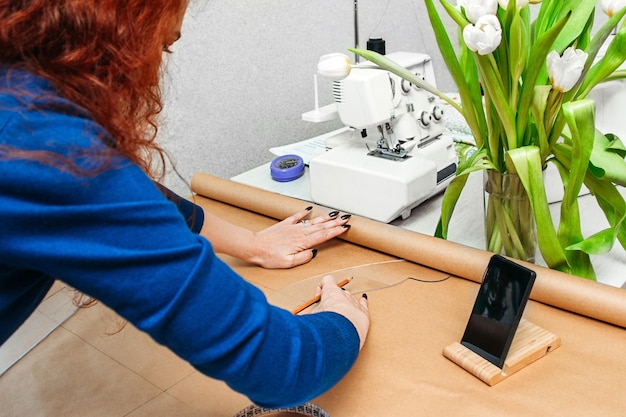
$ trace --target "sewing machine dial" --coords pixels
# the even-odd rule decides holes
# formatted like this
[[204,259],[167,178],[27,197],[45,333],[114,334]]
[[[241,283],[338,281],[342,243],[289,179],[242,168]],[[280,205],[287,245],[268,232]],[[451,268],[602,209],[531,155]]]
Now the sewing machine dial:
[[406,95],[407,94],[410,92],[412,85],[413,84],[408,81],[403,79],[401,83],[401,87],[402,93]]
[[[402,79],[401,83],[401,87],[402,93],[406,95],[410,93],[412,88],[413,88],[418,91],[422,91],[420,87],[406,80]],[[425,81],[426,79],[421,73],[417,72],[415,74],[416,77],[421,79]]]
[[444,113],[443,109],[442,108],[438,106],[434,106],[432,110],[432,118],[435,122],[439,122],[442,121]]
[[426,128],[431,125],[432,117],[430,113],[426,111],[423,111],[420,116],[420,117],[419,121],[422,127]]

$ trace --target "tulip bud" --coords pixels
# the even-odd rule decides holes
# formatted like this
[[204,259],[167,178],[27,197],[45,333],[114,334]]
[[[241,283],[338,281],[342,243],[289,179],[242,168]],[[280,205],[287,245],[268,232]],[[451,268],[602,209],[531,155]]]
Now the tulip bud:
[[547,57],[547,70],[554,89],[558,91],[565,92],[571,90],[578,81],[582,73],[588,54],[581,50],[568,47],[561,56],[555,51],[551,51]]
[[323,76],[331,80],[340,80],[345,78],[350,74],[351,66],[350,58],[344,54],[338,53],[331,54],[328,54],[320,57],[318,64],[318,73]]
[[468,24],[463,30],[463,38],[469,49],[481,55],[486,55],[492,53],[500,44],[502,37],[502,31],[500,23],[498,19],[495,15],[487,15],[480,17],[474,25]]
[[626,6],[626,0],[600,0],[599,5],[603,12],[607,14],[609,18]]
[[461,7],[465,10],[465,14],[468,20],[474,23],[481,17],[485,15],[495,15],[497,11],[498,4],[497,0],[457,0],[457,6]]

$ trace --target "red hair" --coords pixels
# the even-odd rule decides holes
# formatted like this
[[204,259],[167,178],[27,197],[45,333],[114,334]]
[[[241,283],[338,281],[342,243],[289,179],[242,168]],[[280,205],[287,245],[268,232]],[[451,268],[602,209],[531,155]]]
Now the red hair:
[[188,0],[0,0],[0,65],[27,70],[51,81],[63,97],[87,109],[116,141],[117,149],[149,173],[154,171],[153,159],[156,155],[161,161],[161,176],[164,169],[164,152],[155,142],[157,130],[156,117],[162,109],[160,74],[164,45],[177,27]]

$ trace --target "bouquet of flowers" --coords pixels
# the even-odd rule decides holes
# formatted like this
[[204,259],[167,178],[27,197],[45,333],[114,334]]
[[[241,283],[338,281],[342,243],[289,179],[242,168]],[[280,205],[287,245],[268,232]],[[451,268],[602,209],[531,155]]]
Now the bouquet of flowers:
[[[445,192],[436,235],[446,239],[450,218],[470,172],[482,170],[516,174],[529,198],[536,226],[538,247],[548,267],[591,279],[596,279],[589,256],[609,252],[616,240],[626,248],[626,203],[617,186],[626,186],[626,148],[616,135],[600,133],[595,126],[595,102],[587,96],[601,82],[626,77],[625,71],[619,69],[626,58],[626,24],[621,22],[626,12],[626,0],[600,0],[600,8],[607,13],[608,19],[596,32],[592,32],[597,0],[536,0],[530,4],[525,0],[457,0],[457,5],[441,0],[443,8],[460,29],[459,48],[455,50],[433,0],[425,0],[430,20],[443,58],[458,88],[460,104],[387,58],[374,52],[358,49],[351,50],[379,67],[388,70],[445,100],[462,114],[475,139],[478,150],[458,168],[455,178]],[[583,184],[590,190],[608,220],[609,227],[585,238],[581,230],[581,217],[577,198]],[[550,214],[542,173],[549,162],[557,167],[564,191],[559,224],[555,226]],[[492,242],[514,248],[525,232],[518,230],[497,230]],[[503,228],[507,229],[514,212],[503,206],[494,214]],[[536,18],[531,19],[531,8],[539,8]],[[499,248],[487,247],[495,252]]]

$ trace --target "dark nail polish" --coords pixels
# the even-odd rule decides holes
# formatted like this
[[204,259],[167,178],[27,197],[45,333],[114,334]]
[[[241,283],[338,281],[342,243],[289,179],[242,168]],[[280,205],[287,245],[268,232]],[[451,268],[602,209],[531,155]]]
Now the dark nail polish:
[[336,217],[339,213],[339,211],[333,211],[329,213],[328,216],[332,218]]
[[310,206],[305,209],[307,211],[311,211],[313,208],[313,206]]
[[367,294],[365,293],[363,293],[362,295],[362,299],[363,298],[367,300],[368,298]]
[[313,249],[312,252],[312,259],[314,259],[316,257],[317,253],[317,249]]
[[341,226],[342,228],[347,229],[351,228],[351,225],[347,224],[345,224]]
[[351,218],[353,216],[350,214],[346,214],[342,216],[341,215],[341,220],[347,220]]

